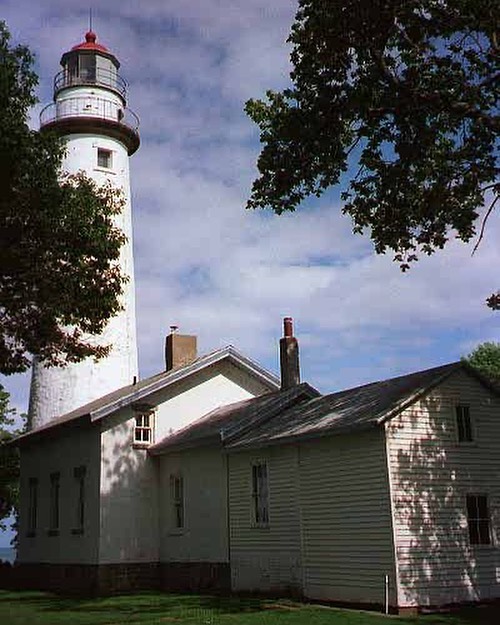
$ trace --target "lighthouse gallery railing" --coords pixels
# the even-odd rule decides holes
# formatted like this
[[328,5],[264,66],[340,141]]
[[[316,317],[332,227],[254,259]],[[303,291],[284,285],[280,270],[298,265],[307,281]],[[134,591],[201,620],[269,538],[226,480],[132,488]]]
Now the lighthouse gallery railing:
[[135,113],[129,109],[120,105],[115,101],[102,98],[97,98],[93,96],[77,96],[63,99],[57,102],[48,105],[40,112],[40,127],[58,120],[74,117],[82,117],[86,118],[91,117],[107,120],[122,124],[126,126],[135,132],[138,132],[139,126],[139,119]]

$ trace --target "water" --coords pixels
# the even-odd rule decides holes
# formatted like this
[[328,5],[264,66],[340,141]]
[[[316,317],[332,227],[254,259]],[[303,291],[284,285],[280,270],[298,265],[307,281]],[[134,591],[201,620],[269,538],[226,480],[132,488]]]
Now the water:
[[14,562],[16,555],[16,550],[12,548],[6,547],[0,547],[0,561],[8,561],[12,563]]

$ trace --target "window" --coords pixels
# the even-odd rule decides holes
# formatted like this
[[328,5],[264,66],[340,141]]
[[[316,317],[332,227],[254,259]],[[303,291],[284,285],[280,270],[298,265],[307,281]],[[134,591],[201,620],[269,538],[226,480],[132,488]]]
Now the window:
[[252,498],[253,522],[258,525],[267,525],[269,521],[268,483],[268,478],[267,463],[257,463],[252,465]]
[[134,442],[136,443],[149,444],[153,442],[154,410],[150,410],[135,416]]
[[29,490],[28,494],[29,498],[28,503],[28,536],[33,536],[36,534],[37,524],[38,493],[38,478],[29,478]]
[[60,472],[51,473],[50,478],[50,508],[49,512],[50,516],[49,521],[49,535],[57,535],[59,528],[60,493]]
[[96,78],[96,56],[92,54],[89,55],[85,54],[83,55],[79,55],[79,63],[80,67],[79,70],[80,76],[85,82],[89,81],[94,82]]
[[109,150],[101,148],[98,148],[97,153],[97,166],[102,168],[111,169],[112,167],[112,152]]
[[183,477],[180,475],[170,475],[171,498],[172,520],[172,525],[174,529],[180,529],[184,528],[184,492]]
[[74,469],[75,489],[76,496],[75,517],[75,526],[71,533],[75,534],[82,534],[84,530],[85,518],[85,486],[86,466],[81,466]]
[[468,405],[457,405],[455,408],[456,416],[458,439],[459,442],[473,442],[473,437],[472,428],[470,414],[470,409]]
[[69,84],[72,84],[73,82],[77,82],[76,79],[78,76],[78,61],[77,57],[74,57],[69,60],[66,68],[69,75],[70,81],[69,79]]
[[466,500],[468,524],[470,543],[474,545],[487,545],[491,544],[490,525],[487,496],[485,495],[467,495]]

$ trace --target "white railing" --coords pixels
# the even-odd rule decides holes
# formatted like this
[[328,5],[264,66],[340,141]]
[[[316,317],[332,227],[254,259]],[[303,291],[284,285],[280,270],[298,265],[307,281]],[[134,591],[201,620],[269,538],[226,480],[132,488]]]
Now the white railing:
[[102,68],[90,70],[81,70],[77,76],[66,69],[59,72],[54,79],[54,94],[64,88],[85,85],[102,86],[116,91],[125,98],[126,97],[127,83],[119,74],[114,71]]
[[59,120],[75,117],[87,118],[92,117],[113,121],[126,126],[137,133],[139,126],[139,119],[136,114],[127,108],[114,101],[103,98],[97,98],[93,96],[79,96],[64,99],[46,106],[40,113],[40,127]]

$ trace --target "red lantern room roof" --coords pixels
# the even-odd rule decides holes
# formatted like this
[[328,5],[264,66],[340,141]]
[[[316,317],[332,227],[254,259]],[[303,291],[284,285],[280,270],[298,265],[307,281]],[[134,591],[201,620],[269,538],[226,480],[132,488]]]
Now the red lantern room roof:
[[77,45],[72,47],[72,51],[81,50],[93,50],[102,52],[109,53],[109,51],[105,46],[96,43],[97,35],[90,29],[85,35],[85,41]]
[[94,31],[90,30],[85,34],[85,41],[82,42],[74,46],[68,51],[64,53],[61,58],[61,64],[64,68],[68,62],[76,56],[78,56],[82,53],[86,54],[103,56],[110,60],[118,71],[120,63],[113,53],[109,51],[109,49],[102,45],[96,42],[97,37]]

